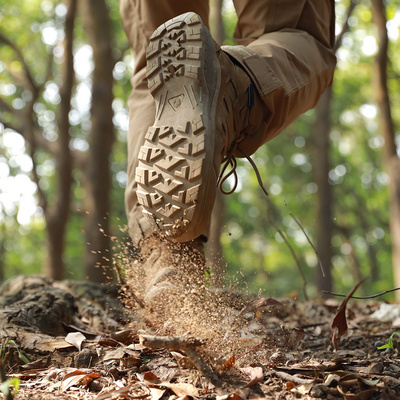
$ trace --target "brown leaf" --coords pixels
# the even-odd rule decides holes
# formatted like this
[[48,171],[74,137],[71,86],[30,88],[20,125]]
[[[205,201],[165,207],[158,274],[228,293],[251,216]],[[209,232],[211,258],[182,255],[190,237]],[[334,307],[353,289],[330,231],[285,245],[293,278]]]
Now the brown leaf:
[[110,337],[115,340],[125,345],[129,345],[133,343],[137,343],[139,342],[139,338],[137,332],[137,331],[130,329],[125,329],[127,330],[118,331],[111,334]]
[[332,342],[336,350],[338,350],[338,339],[344,335],[347,332],[348,328],[346,316],[346,308],[348,301],[362,283],[364,283],[366,278],[358,283],[354,287],[346,296],[338,308],[334,318],[331,326],[332,330]]
[[[73,372],[66,374],[61,383],[61,391],[65,391],[72,386],[80,384],[80,382],[88,375],[92,375],[89,373],[78,370],[73,371]],[[98,373],[97,376],[95,377],[99,377]]]
[[146,371],[143,376],[144,381],[151,384],[161,384],[161,380],[153,373],[150,371]]
[[228,359],[222,366],[220,370],[223,371],[227,371],[231,369],[234,366],[236,359],[234,355]]
[[287,390],[291,390],[295,388],[295,384],[294,386],[293,382],[289,381],[287,382],[286,383],[286,388]]

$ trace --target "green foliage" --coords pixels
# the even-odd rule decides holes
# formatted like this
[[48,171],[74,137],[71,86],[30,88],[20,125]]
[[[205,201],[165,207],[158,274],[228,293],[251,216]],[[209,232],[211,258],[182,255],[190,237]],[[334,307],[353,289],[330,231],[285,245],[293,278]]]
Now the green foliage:
[[13,393],[14,395],[18,393],[19,388],[20,384],[20,380],[18,377],[14,377],[9,379],[8,379],[0,384],[0,392],[1,392],[6,396],[7,396],[11,393],[10,392],[11,387],[15,388],[14,389]]
[[388,343],[381,346],[377,347],[378,350],[383,350],[388,349],[388,348],[392,350],[396,353],[399,354],[399,348],[398,344],[394,342],[393,338],[396,336],[400,337],[400,333],[398,332],[394,332],[389,338]]
[[19,350],[18,346],[14,340],[9,339],[5,339],[1,342],[0,349],[0,354],[1,362],[5,362],[7,358],[9,353],[7,350],[7,345],[10,345],[16,349],[18,353],[18,357],[25,363],[29,363],[30,362],[28,358]]

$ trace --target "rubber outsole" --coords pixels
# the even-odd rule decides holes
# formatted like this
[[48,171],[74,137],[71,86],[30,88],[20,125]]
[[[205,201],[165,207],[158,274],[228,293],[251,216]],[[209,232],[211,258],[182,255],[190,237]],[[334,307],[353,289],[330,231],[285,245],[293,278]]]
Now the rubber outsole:
[[156,117],[154,125],[148,129],[143,146],[140,149],[138,166],[136,170],[137,196],[144,212],[166,236],[182,242],[192,240],[201,235],[207,227],[215,198],[217,174],[213,167],[216,104],[220,83],[220,68],[213,39],[197,14],[187,13],[175,18],[160,26],[151,37],[147,52],[147,76],[149,89],[156,102]]

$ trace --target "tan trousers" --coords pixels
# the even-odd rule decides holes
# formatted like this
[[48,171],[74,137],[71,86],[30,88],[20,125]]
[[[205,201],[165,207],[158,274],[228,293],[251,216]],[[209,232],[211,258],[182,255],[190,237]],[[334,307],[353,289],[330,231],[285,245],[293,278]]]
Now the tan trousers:
[[[269,110],[266,134],[246,138],[246,148],[253,152],[260,146],[277,135],[302,113],[315,106],[322,92],[331,84],[336,61],[332,48],[334,37],[334,0],[234,0],[238,21],[233,38],[238,45],[222,48],[238,61],[249,74],[261,98]],[[141,237],[151,234],[137,202],[135,173],[139,148],[143,144],[146,131],[153,124],[155,117],[155,106],[154,101],[148,90],[145,77],[146,51],[150,36],[156,28],[164,22],[185,12],[192,11],[200,15],[204,23],[208,26],[209,3],[205,0],[120,0],[120,11],[122,24],[135,55],[135,72],[131,81],[133,89],[128,101],[129,114],[128,151],[128,177],[125,200],[130,233],[136,246]]]

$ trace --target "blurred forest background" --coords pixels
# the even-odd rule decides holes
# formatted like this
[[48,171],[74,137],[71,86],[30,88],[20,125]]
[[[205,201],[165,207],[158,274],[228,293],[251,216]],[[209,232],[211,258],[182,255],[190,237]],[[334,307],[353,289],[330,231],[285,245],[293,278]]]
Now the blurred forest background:
[[[216,283],[220,284],[220,270],[227,267],[227,282],[255,292],[261,289],[270,296],[290,295],[311,298],[320,296],[320,289],[346,291],[364,277],[370,277],[360,290],[368,295],[400,285],[400,0],[336,0],[337,68],[333,87],[326,91],[316,109],[308,112],[278,137],[260,149],[253,158],[271,195],[268,201],[258,185],[255,173],[247,161],[238,161],[239,185],[234,195],[219,197],[210,252],[214,264]],[[118,0],[2,0],[0,7],[0,281],[15,275],[42,272],[55,279],[90,279],[101,283],[113,277],[113,260],[125,267],[129,260],[124,249],[128,242],[123,197],[126,180],[126,141],[128,122],[126,103],[135,60],[119,21]],[[230,0],[212,0],[211,27],[217,41],[231,45],[236,16]],[[307,237],[316,248],[326,276],[322,276],[317,256]],[[306,237],[296,218],[307,233]]]

